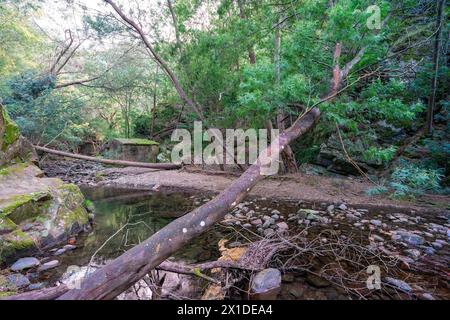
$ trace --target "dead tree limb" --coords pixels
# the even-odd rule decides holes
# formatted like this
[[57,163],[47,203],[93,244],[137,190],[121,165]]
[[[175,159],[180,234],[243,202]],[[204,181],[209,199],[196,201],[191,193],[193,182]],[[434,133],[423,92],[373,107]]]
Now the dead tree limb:
[[[262,174],[264,167],[278,161],[279,154],[293,141],[307,132],[313,127],[320,117],[319,105],[334,98],[341,92],[340,88],[344,78],[339,68],[340,44],[336,44],[335,54],[335,67],[331,90],[317,103],[313,107],[297,118],[290,128],[281,133],[278,138],[273,140],[271,145],[260,153],[258,160],[228,187],[212,200],[195,209],[189,213],[175,220],[138,245],[132,248],[103,267],[90,274],[81,284],[80,289],[72,289],[58,299],[92,300],[97,299],[112,299],[127,289],[134,283],[141,279],[152,270],[178,250],[187,244],[223,218],[228,211],[232,209],[247,196],[250,191],[257,183],[266,177]],[[104,0],[109,3],[120,16],[140,34],[150,51],[154,50],[137,24],[126,16],[112,0]],[[163,60],[162,68],[174,75]],[[155,52],[154,56],[157,61],[159,57]]]
[[19,294],[2,298],[0,300],[53,300],[57,298],[69,290],[67,286],[65,285],[59,285],[61,286],[52,287],[39,290],[32,291]]
[[115,160],[99,158],[76,154],[60,151],[39,146],[34,146],[36,150],[42,151],[48,153],[66,157],[74,158],[82,160],[91,161],[110,165],[125,166],[140,167],[156,169],[165,170],[170,170],[177,169],[181,168],[181,165],[174,164],[170,163],[152,163],[138,162],[119,160]]

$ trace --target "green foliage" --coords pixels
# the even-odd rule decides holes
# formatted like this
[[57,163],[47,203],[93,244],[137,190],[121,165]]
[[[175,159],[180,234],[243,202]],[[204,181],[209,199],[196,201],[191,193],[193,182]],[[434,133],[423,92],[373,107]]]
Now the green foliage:
[[368,196],[376,196],[384,194],[388,192],[389,191],[387,187],[383,186],[375,186],[377,187],[373,187],[365,191]]
[[438,192],[440,189],[440,182],[443,177],[441,170],[431,168],[427,168],[411,163],[404,162],[395,169],[391,176],[390,187],[392,187],[394,191],[392,195],[395,198],[412,197],[423,194],[426,192]]
[[372,146],[370,148],[365,151],[363,156],[366,160],[371,161],[383,163],[387,163],[392,160],[395,153],[397,149],[395,146],[391,146],[387,148],[379,148]]
[[[6,76],[18,71],[23,68],[30,67],[35,65],[35,60],[33,60],[32,55],[37,53],[39,48],[39,42],[40,38],[38,34],[28,23],[28,12],[36,8],[35,4],[31,4],[27,1],[20,2],[16,1],[4,0],[0,2],[0,75]],[[2,82],[0,77],[0,84]]]
[[81,141],[88,126],[87,124],[83,124],[83,102],[76,97],[61,91],[53,91],[55,81],[53,77],[46,75],[42,76],[33,70],[28,70],[18,75],[12,77],[6,82],[9,95],[5,96],[4,101],[12,118],[13,118],[20,128],[22,133],[34,142],[50,142],[53,138],[58,137],[68,145],[73,146]]

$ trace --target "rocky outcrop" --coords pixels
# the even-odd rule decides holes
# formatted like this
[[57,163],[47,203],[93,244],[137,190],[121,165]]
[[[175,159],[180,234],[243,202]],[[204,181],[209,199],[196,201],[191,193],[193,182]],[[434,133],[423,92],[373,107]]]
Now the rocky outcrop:
[[77,186],[72,184],[64,184],[61,179],[43,177],[43,172],[33,163],[36,159],[35,153],[30,143],[21,136],[17,126],[8,116],[5,109],[0,104],[0,144],[1,148],[0,155],[0,263],[10,259],[54,246],[64,241],[71,235],[89,227],[88,214],[83,204],[85,199]]
[[[358,171],[352,163],[346,157],[341,144],[336,135],[332,135],[327,142],[322,144],[316,162],[319,165],[324,167],[329,171],[341,174],[346,174],[359,175]],[[363,143],[363,142],[357,139],[355,142],[344,141],[345,146],[350,150],[346,150],[351,154],[352,160],[356,162],[362,171],[368,172],[374,169],[379,169],[383,166],[381,162],[369,161],[363,157],[364,152],[367,148]]]

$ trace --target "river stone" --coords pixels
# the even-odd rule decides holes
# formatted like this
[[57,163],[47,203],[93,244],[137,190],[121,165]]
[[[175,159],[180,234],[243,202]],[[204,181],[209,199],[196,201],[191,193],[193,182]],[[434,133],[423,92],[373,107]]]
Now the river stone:
[[274,234],[274,230],[270,228],[266,228],[268,229],[265,229],[263,233],[265,237],[269,236],[273,234]]
[[439,242],[435,241],[431,243],[433,247],[437,249],[441,249],[443,246],[443,244]]
[[343,210],[343,211],[347,210],[347,206],[344,204],[340,204],[338,208],[341,210]]
[[370,219],[370,223],[373,225],[378,227],[382,225],[382,222],[381,221],[376,219],[372,219],[371,221]]
[[256,220],[252,220],[251,223],[252,224],[256,226],[259,226],[263,224],[262,220],[260,219],[254,219]]
[[45,284],[41,282],[33,284],[31,284],[28,286],[28,290],[39,290],[44,288]]
[[326,210],[327,210],[328,213],[332,213],[334,211],[335,207],[334,205],[329,205]]
[[279,230],[284,231],[289,229],[289,225],[288,227],[287,223],[283,222],[279,222],[281,223],[277,223],[276,226],[277,226]]
[[69,251],[73,250],[77,248],[77,246],[69,244],[66,245],[62,248],[67,251]]
[[271,214],[273,215],[277,214],[275,215],[280,215],[281,213],[281,212],[277,210],[273,210],[272,209]]
[[412,289],[410,285],[405,282],[401,280],[389,277],[386,277],[385,280],[387,283],[393,286],[402,291],[407,293],[411,291],[412,291]]
[[270,219],[265,221],[263,225],[263,228],[269,228],[273,223],[273,221],[271,217]]
[[421,245],[424,243],[424,239],[422,236],[406,231],[399,231],[395,234],[401,237],[400,238],[400,239],[408,243],[408,244],[416,246]]
[[282,282],[281,272],[277,269],[272,268],[268,268],[261,271],[257,273],[253,279],[251,286],[251,299],[256,300],[275,300],[277,296],[281,289],[281,280]]
[[248,229],[252,228],[252,225],[248,223],[245,224],[241,227]]
[[38,266],[40,264],[39,260],[33,257],[26,257],[18,260],[11,266],[11,270],[14,271],[20,271]]
[[408,254],[406,255],[414,259],[418,259],[419,258],[421,254],[419,250],[415,249],[407,249],[406,251],[405,249],[405,253]]
[[15,274],[12,274],[7,276],[6,279],[11,286],[18,289],[23,288],[29,285],[30,283],[29,279],[25,276],[19,273]]
[[63,254],[67,251],[65,250],[67,249],[61,248],[57,250],[53,253],[54,256],[58,256]]
[[43,264],[38,268],[38,272],[43,272],[56,267],[59,266],[59,261],[57,260],[54,260],[47,262]]

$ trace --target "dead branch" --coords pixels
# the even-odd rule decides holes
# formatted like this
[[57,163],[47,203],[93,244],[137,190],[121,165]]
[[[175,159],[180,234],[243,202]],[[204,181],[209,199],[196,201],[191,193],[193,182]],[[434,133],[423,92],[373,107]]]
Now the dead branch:
[[163,170],[167,170],[180,169],[181,165],[174,164],[170,163],[152,163],[138,162],[119,160],[115,160],[99,158],[77,154],[69,153],[35,145],[34,148],[37,150],[56,155],[90,161],[107,164],[110,165],[125,166],[140,167],[158,169]]

